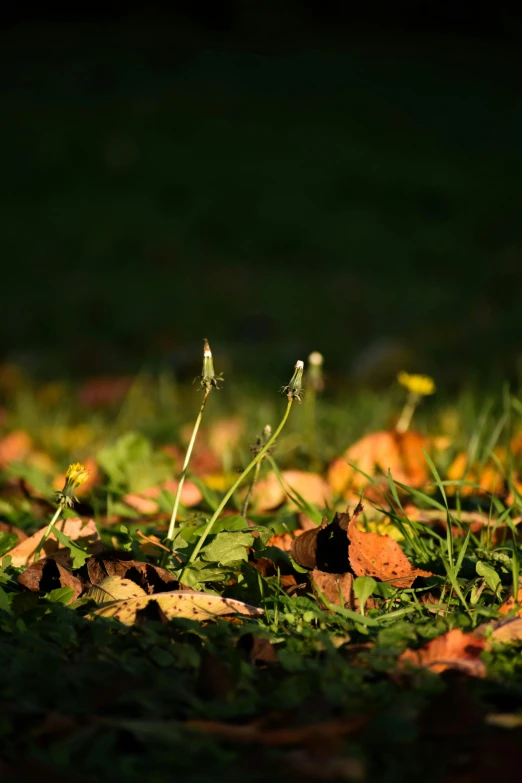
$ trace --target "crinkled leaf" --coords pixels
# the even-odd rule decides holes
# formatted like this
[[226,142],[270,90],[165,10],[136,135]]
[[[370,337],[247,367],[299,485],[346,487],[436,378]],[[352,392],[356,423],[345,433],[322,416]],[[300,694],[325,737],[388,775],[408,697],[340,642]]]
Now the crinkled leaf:
[[252,546],[255,537],[250,533],[246,533],[239,531],[218,533],[212,541],[201,551],[201,558],[208,562],[216,562],[222,565],[228,565],[246,560],[248,556],[248,548]]

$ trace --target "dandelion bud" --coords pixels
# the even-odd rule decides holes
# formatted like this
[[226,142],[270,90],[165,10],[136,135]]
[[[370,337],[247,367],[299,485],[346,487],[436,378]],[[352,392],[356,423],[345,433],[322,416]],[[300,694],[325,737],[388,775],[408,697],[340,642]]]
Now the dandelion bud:
[[301,404],[304,393],[302,389],[302,379],[304,367],[304,363],[301,361],[297,361],[293,375],[288,385],[281,387],[281,396],[287,396],[288,401],[296,400]]
[[203,363],[202,375],[197,378],[200,382],[201,387],[205,389],[208,392],[213,387],[219,390],[218,381],[223,381],[222,375],[216,375],[214,369],[212,354],[208,341],[205,337],[204,340]]
[[71,507],[78,501],[74,494],[77,488],[87,480],[89,476],[89,471],[80,463],[74,463],[69,466],[66,473],[66,480],[62,491],[57,493],[59,503]]
[[313,389],[317,392],[322,391],[324,387],[323,368],[323,357],[320,352],[314,351],[309,355],[308,360],[307,381],[311,387]]

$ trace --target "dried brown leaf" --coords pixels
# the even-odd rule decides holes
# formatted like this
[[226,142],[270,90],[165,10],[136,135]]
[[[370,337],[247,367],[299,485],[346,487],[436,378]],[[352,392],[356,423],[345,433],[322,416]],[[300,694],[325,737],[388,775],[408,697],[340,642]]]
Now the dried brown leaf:
[[357,516],[363,511],[360,503],[356,508],[348,526],[348,535],[350,543],[348,549],[350,564],[354,573],[358,576],[371,576],[390,583],[393,587],[404,588],[410,588],[417,576],[432,576],[431,572],[413,568],[397,542],[389,536],[359,530],[357,526]]
[[[94,519],[86,522],[78,517],[57,522],[55,526],[80,546],[93,554],[102,550],[103,546]],[[47,528],[45,526],[12,549],[9,553],[12,559],[12,565],[16,567],[30,564],[37,548]],[[51,532],[45,543],[41,553],[41,558],[50,557],[66,566],[71,564],[71,558],[67,549],[61,545]]]
[[486,673],[486,667],[480,656],[486,646],[485,639],[470,633],[465,633],[458,629],[454,629],[428,642],[424,647],[417,650],[405,650],[399,657],[399,661],[402,665],[411,664],[415,667],[426,668],[436,673],[440,673],[449,669],[456,669],[475,677],[484,677]]
[[339,574],[332,574],[315,569],[309,574],[313,589],[317,594],[320,601],[323,595],[330,603],[352,609],[354,608],[353,582],[354,580],[353,574],[349,573]]
[[75,600],[80,594],[82,590],[82,585],[81,580],[76,577],[61,565],[51,558],[45,558],[30,566],[18,577],[18,583],[33,592],[46,592],[63,587],[72,587],[74,591],[71,601]]

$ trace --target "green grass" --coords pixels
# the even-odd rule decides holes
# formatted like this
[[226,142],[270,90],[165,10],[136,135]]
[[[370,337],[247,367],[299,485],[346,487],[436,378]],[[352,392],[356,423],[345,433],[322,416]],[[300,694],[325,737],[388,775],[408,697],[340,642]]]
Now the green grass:
[[[306,585],[306,569],[294,569],[287,555],[264,545],[269,536],[298,526],[297,513],[287,504],[267,514],[251,513],[260,535],[255,541],[231,498],[229,507],[237,516],[219,519],[194,564],[191,583],[204,591],[242,600],[264,609],[263,617],[238,621],[147,620],[133,627],[90,614],[97,606],[84,598],[67,607],[68,591],[29,593],[16,581],[23,568],[13,568],[5,554],[13,544],[8,532],[0,538],[3,556],[0,577],[0,670],[2,762],[13,779],[24,781],[39,773],[78,778],[166,781],[178,775],[189,781],[286,779],[306,773],[315,781],[326,768],[330,778],[375,781],[443,781],[466,751],[468,770],[493,765],[496,742],[517,758],[518,730],[499,729],[486,721],[488,715],[519,713],[522,695],[521,643],[495,644],[482,655],[488,676],[478,680],[457,672],[399,671],[396,659],[405,648],[418,648],[452,628],[468,632],[498,619],[498,609],[517,580],[521,547],[515,524],[520,505],[506,506],[506,496],[466,496],[461,482],[455,495],[446,476],[451,459],[475,438],[475,452],[484,460],[493,445],[508,446],[519,427],[519,401],[508,393],[491,399],[486,410],[483,396],[468,393],[452,401],[427,400],[415,415],[416,429],[436,435],[452,433],[447,450],[431,454],[428,481],[421,489],[402,487],[390,477],[388,494],[395,502],[389,525],[404,531],[400,546],[413,564],[435,574],[403,590],[384,582],[358,581],[357,594],[374,599],[362,612],[316,599],[309,588],[289,596],[282,577],[289,572]],[[145,560],[136,531],[165,536],[173,494],[161,495],[158,514],[143,517],[124,504],[124,496],[177,475],[170,457],[160,450],[161,444],[181,443],[181,428],[195,418],[200,405],[197,392],[160,377],[140,378],[118,408],[88,411],[77,404],[75,387],[63,387],[62,396],[51,405],[40,387],[27,385],[4,397],[6,416],[3,434],[23,428],[33,437],[33,451],[22,461],[5,467],[0,488],[1,519],[31,532],[48,522],[52,509],[52,474],[74,461],[97,456],[103,480],[79,506],[80,514],[96,518],[104,543]],[[386,427],[400,408],[400,394],[394,389],[380,396],[343,394],[317,397],[317,453],[309,454],[305,440],[306,396],[302,407],[293,406],[289,422],[261,473],[294,467],[324,471],[329,461],[366,432]],[[223,390],[211,394],[195,452],[215,423],[235,413],[246,423],[238,444],[218,455],[227,471],[242,469],[249,460],[248,444],[268,421],[275,427],[286,405],[276,394],[256,397],[227,380]],[[193,722],[211,721],[231,727],[252,725],[275,732],[314,724],[317,737],[279,745],[258,738],[249,742],[216,737]],[[208,488],[196,509],[182,509],[177,554],[186,562],[224,491]],[[411,499],[419,509],[436,510],[465,535],[409,520],[404,508]],[[471,532],[465,513],[480,508],[505,531],[494,546],[483,531]],[[274,557],[280,571],[263,577],[246,559],[246,544],[256,556]],[[252,660],[251,651],[261,638],[271,642],[278,658],[273,663]],[[65,445],[64,435],[81,421],[91,439],[74,449]],[[359,726],[346,734],[325,736],[325,726],[344,720],[361,721]],[[330,509],[312,508],[313,515],[344,509],[347,502],[335,497]],[[44,468],[33,452],[45,453],[55,465]],[[371,503],[366,503],[366,524],[375,519]],[[425,604],[422,597],[431,592],[440,603]],[[516,473],[521,458],[513,453],[510,464]],[[177,575],[182,567],[174,558],[168,566]],[[107,513],[121,516],[118,522],[107,525]],[[487,410],[479,427],[476,411]],[[25,490],[14,478],[25,477]]]

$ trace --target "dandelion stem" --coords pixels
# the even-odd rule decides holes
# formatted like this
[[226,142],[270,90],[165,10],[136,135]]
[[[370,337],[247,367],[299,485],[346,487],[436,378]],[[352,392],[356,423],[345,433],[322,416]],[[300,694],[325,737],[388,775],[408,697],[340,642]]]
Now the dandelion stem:
[[196,420],[190,441],[187,450],[175,498],[167,536],[167,539],[172,540],[176,524],[176,520],[181,494],[188,468],[194,445],[199,428],[202,419],[205,406],[212,387],[208,387],[205,392],[197,419]]
[[[230,499],[243,480],[261,461],[281,432],[288,418],[294,398],[290,398],[284,415],[279,425],[272,436],[244,470],[230,488],[217,508],[199,539],[187,563],[187,567],[195,560],[200,551],[214,524]],[[179,579],[182,583],[185,570]]]
[[35,551],[33,561],[34,563],[38,561],[40,553],[44,546],[47,539],[53,528],[55,524],[58,520],[63,509],[63,503],[60,503],[46,529]]
[[396,431],[401,434],[405,433],[409,427],[415,410],[420,399],[418,394],[410,392],[407,399],[396,427]]
[[243,503],[241,511],[241,515],[246,518],[247,513],[250,500],[254,489],[257,482],[261,466],[262,459],[260,460],[255,467],[254,475],[246,496]]

